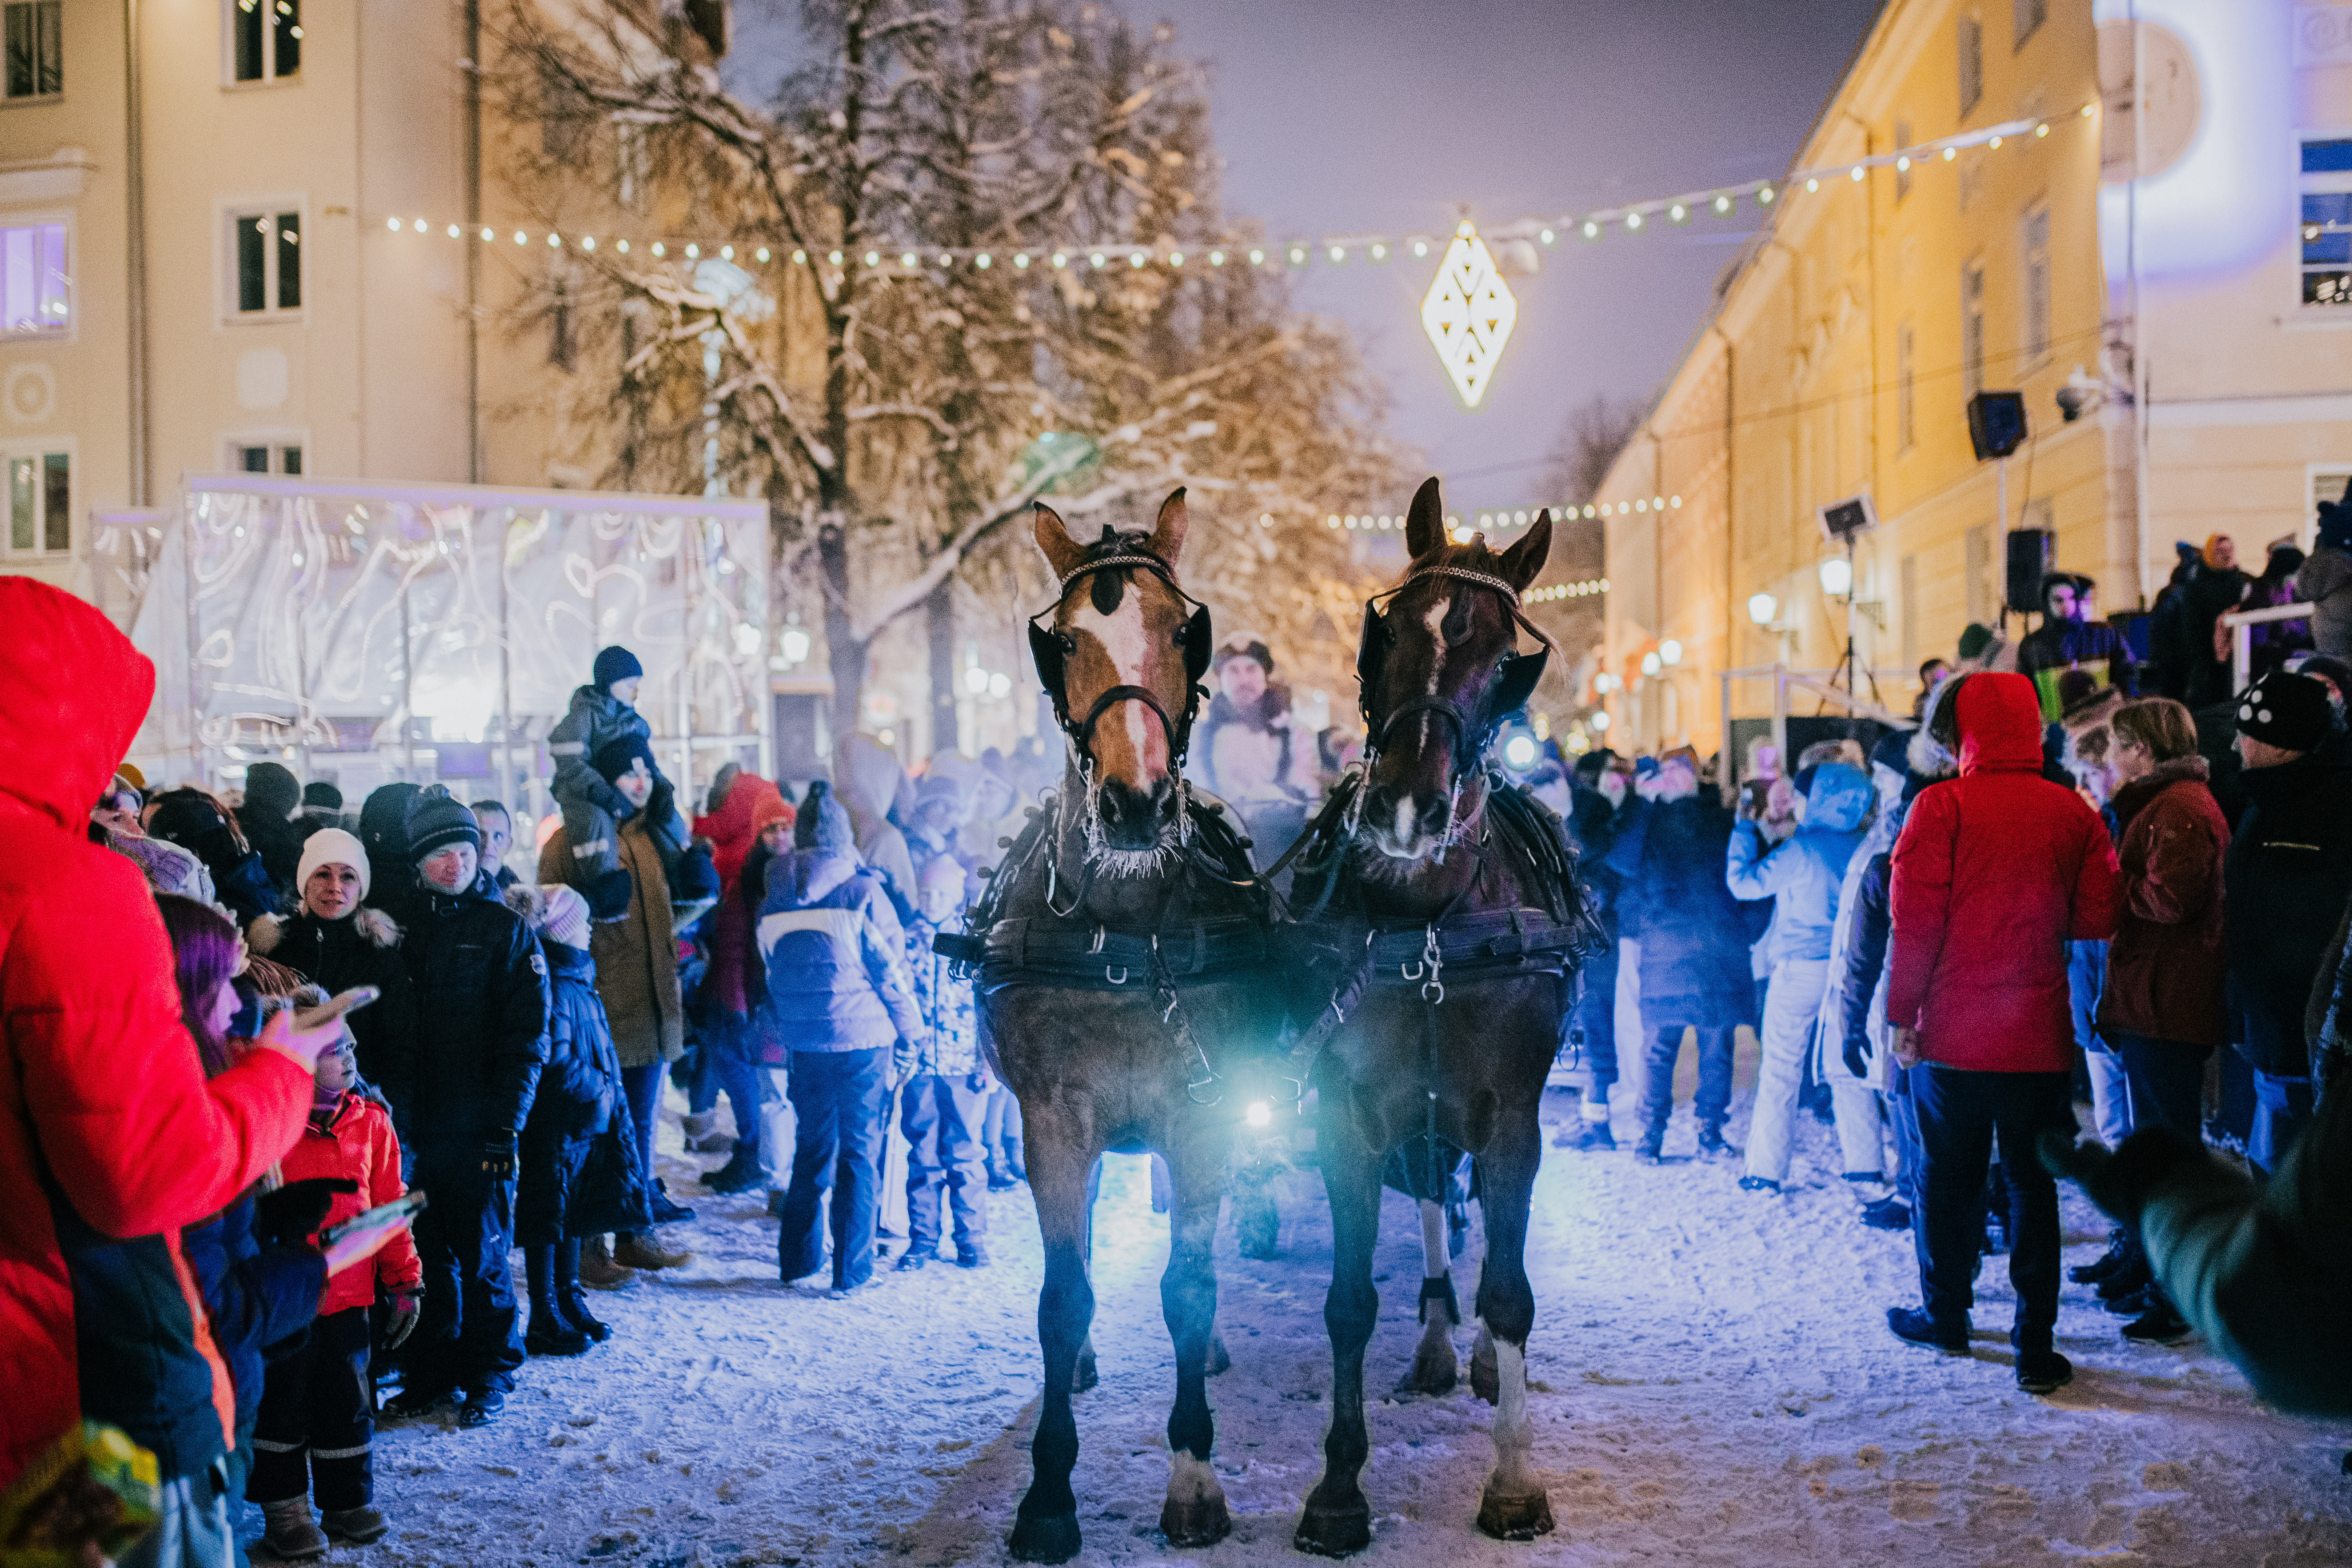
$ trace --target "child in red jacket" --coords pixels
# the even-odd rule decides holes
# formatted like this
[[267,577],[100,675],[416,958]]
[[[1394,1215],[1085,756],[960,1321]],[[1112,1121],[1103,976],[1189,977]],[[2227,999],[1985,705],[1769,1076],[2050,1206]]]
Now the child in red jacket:
[[[262,1507],[268,1524],[265,1541],[282,1560],[323,1555],[331,1537],[354,1543],[371,1542],[386,1533],[388,1523],[373,1504],[372,1462],[371,1311],[382,1295],[388,1303],[387,1344],[396,1345],[415,1324],[421,1295],[422,1263],[404,1226],[371,1258],[330,1275],[308,1341],[299,1351],[270,1364],[254,1432],[256,1457],[246,1496]],[[301,1139],[279,1163],[285,1181],[338,1177],[355,1183],[357,1192],[335,1194],[324,1225],[331,1226],[404,1194],[399,1150],[387,1109],[360,1083],[349,1037],[341,1047],[320,1056],[312,1111]],[[310,1494],[315,1489],[324,1531],[310,1519]]]

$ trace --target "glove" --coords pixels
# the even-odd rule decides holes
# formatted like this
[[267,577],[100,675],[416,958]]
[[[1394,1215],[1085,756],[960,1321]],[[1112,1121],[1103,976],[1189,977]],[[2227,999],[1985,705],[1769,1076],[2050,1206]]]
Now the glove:
[[389,1301],[382,1331],[383,1348],[387,1351],[397,1349],[412,1333],[419,1319],[421,1308],[421,1290],[394,1294]]
[[1867,1077],[1868,1060],[1866,1039],[1849,1035],[1842,1047],[1842,1058],[1849,1072],[1857,1079]]
[[302,1246],[324,1224],[337,1194],[356,1194],[359,1184],[352,1179],[320,1177],[292,1182],[256,1198],[253,1224],[254,1236],[260,1246]]
[[646,805],[646,823],[650,830],[660,831],[667,827],[675,815],[675,788],[669,781],[657,775]]
[[517,1138],[513,1132],[486,1140],[483,1148],[482,1169],[485,1174],[497,1181],[508,1180],[514,1174],[517,1159]]
[[2103,1212],[2122,1225],[2137,1227],[2149,1195],[2167,1177],[2210,1161],[2200,1141],[2168,1129],[2150,1128],[2135,1132],[2112,1152],[2095,1142],[2073,1142],[2066,1134],[2054,1130],[2043,1132],[2039,1148],[2042,1163],[2053,1174],[2074,1180]]

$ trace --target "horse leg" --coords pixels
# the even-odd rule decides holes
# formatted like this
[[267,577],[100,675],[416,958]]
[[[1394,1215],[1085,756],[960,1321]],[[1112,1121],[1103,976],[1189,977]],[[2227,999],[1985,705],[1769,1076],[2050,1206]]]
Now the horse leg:
[[1333,1350],[1331,1418],[1325,1443],[1326,1473],[1306,1502],[1294,1541],[1298,1549],[1328,1556],[1345,1556],[1370,1544],[1370,1510],[1358,1481],[1369,1451],[1363,1401],[1363,1355],[1376,1322],[1379,1302],[1372,1272],[1379,1225],[1381,1185],[1380,1153],[1368,1148],[1350,1114],[1330,1111],[1337,1096],[1326,1093],[1322,1162],[1334,1229],[1334,1275],[1324,1313]]
[[1213,1248],[1222,1196],[1223,1161],[1202,1158],[1197,1149],[1171,1157],[1171,1253],[1161,1283],[1163,1313],[1174,1347],[1178,1387],[1167,1430],[1171,1471],[1160,1524],[1171,1547],[1208,1546],[1225,1537],[1232,1529],[1226,1500],[1211,1465],[1214,1425],[1204,1390],[1217,1299]]
[[[1099,1192],[1104,1156],[1097,1154],[1089,1164],[1086,1186],[1083,1253],[1087,1278],[1091,1277],[1094,1213]],[[1081,1338],[1071,1386],[1074,1393],[1085,1393],[1097,1386],[1099,1381],[1097,1356],[1089,1327]]]
[[1481,1159],[1482,1203],[1486,1220],[1486,1254],[1481,1272],[1476,1308],[1494,1345],[1497,1405],[1491,1429],[1496,1461],[1483,1493],[1476,1523],[1484,1532],[1501,1540],[1528,1541],[1554,1529],[1545,1489],[1529,1466],[1533,1430],[1528,1412],[1525,1350],[1534,1314],[1533,1293],[1525,1270],[1525,1250],[1532,1188],[1540,1154],[1541,1130],[1531,1100],[1521,1114],[1508,1112]]
[[1421,1287],[1419,1311],[1425,1329],[1403,1387],[1408,1392],[1434,1395],[1448,1394],[1456,1386],[1458,1372],[1450,1330],[1459,1322],[1458,1304],[1451,1279],[1446,1213],[1443,1204],[1426,1198],[1419,1202],[1424,1252],[1424,1275]]
[[1077,1553],[1081,1542],[1070,1478],[1079,1448],[1070,1399],[1081,1343],[1087,1339],[1094,1305],[1087,1265],[1087,1219],[1084,1152],[1066,1147],[1041,1118],[1030,1130],[1029,1169],[1045,1252],[1045,1273],[1038,1308],[1038,1332],[1045,1364],[1040,1409],[1033,1446],[1033,1481],[1019,1505],[1009,1547],[1014,1560],[1061,1563]]

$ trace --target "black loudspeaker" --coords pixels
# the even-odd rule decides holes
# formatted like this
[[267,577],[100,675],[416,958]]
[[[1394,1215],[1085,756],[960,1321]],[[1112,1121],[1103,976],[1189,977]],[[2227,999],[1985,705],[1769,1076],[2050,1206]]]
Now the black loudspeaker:
[[1818,515],[1825,538],[1833,544],[1843,545],[1875,528],[1874,510],[1868,495],[1861,495],[1818,508]]
[[2022,444],[2028,433],[2022,395],[2016,392],[1979,392],[1969,401],[1966,411],[1974,454],[1979,461],[2006,457]]
[[2054,566],[2054,533],[2047,530],[2015,530],[2006,534],[2006,560],[2005,595],[2007,608],[2014,613],[2042,614],[2042,585]]

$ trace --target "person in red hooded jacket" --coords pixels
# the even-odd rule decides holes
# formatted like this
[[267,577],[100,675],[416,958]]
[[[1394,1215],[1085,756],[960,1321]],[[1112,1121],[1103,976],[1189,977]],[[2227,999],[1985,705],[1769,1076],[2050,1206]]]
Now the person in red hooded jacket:
[[[715,1107],[723,1089],[732,1105],[737,1129],[727,1164],[703,1177],[703,1184],[722,1194],[781,1187],[775,1164],[789,1143],[789,1110],[782,1099],[781,1080],[770,1085],[761,1068],[784,1058],[764,1026],[765,983],[752,931],[765,890],[766,868],[777,855],[789,851],[795,811],[770,780],[739,771],[710,815],[696,819],[693,833],[710,838],[722,896],[700,929],[709,964],[688,1010],[697,1036],[697,1058],[687,1121],[688,1138],[703,1137],[705,1149],[719,1148]],[[783,1142],[768,1136],[779,1110],[786,1119]]]
[[1922,1208],[1917,1219],[1923,1307],[1889,1309],[1889,1327],[1906,1341],[1966,1355],[1990,1158],[1998,1133],[2011,1204],[2011,1276],[2019,1301],[2011,1339],[2020,1388],[2044,1394],[2071,1379],[2072,1366],[2052,1343],[2059,1293],[2061,1242],[2054,1183],[2035,1154],[2043,1130],[2074,1130],[2071,1086],[2074,1039],[2067,977],[2068,942],[2112,937],[2122,896],[2116,855],[2101,818],[2074,792],[2043,777],[2040,709],[2032,682],[2015,673],[1980,672],[1960,677],[1935,709],[1935,738],[1959,757],[1960,775],[1920,794],[1893,849],[1886,1014],[1920,1123]]
[[0,1488],[81,1418],[122,1421],[169,1435],[158,1457],[167,1512],[221,1518],[222,1467],[234,1401],[178,1233],[229,1203],[299,1138],[311,1099],[315,1058],[341,1032],[296,1033],[275,1018],[252,1051],[208,1082],[182,1016],[173,952],[149,889],[134,864],[87,841],[88,818],[150,707],[155,669],[94,606],[26,577],[0,577],[0,622],[11,629],[11,657],[0,666]]

